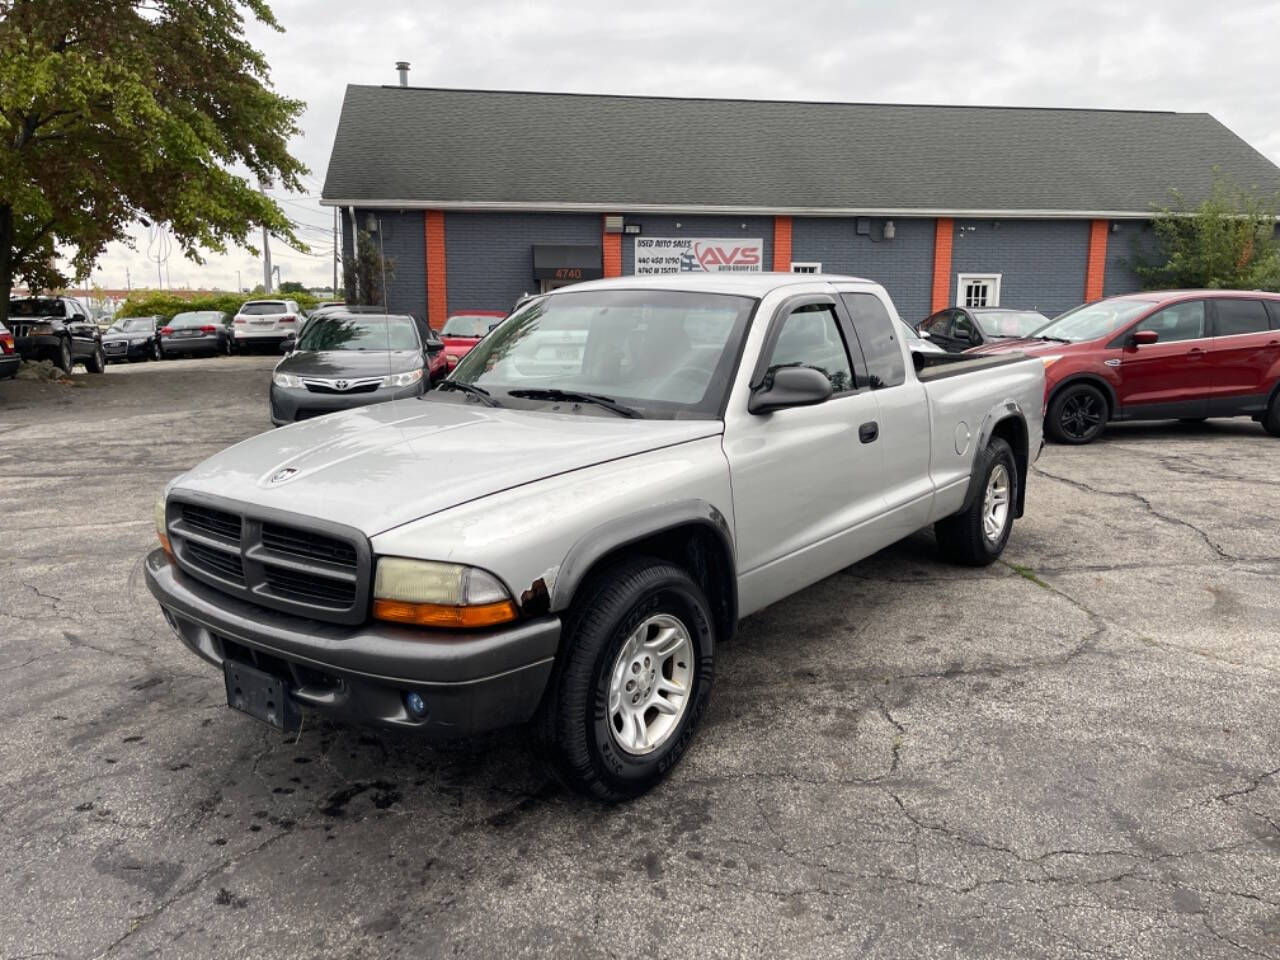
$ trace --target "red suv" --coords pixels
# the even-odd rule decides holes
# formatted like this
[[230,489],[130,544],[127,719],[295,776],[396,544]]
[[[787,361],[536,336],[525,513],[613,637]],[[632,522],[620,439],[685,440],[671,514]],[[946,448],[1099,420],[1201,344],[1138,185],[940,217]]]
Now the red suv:
[[445,346],[445,353],[450,372],[460,359],[483,337],[507,315],[503,312],[474,310],[449,316],[440,334]]
[[966,353],[998,353],[1016,351],[1042,357],[1046,364],[1045,431],[1055,441],[1071,444],[1090,443],[1102,434],[1108,420],[1178,419],[1195,422],[1211,417],[1251,416],[1277,437],[1280,430],[1280,294],[1235,291],[1205,290],[1137,293],[1089,303],[1063,314],[1028,338],[980,346]]

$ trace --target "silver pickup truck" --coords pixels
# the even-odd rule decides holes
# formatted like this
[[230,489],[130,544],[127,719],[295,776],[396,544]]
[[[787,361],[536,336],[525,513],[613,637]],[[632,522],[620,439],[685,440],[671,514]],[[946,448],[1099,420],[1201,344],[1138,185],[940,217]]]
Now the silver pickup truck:
[[1042,449],[1043,361],[1014,355],[975,359],[909,351],[892,302],[880,285],[848,277],[719,273],[626,278],[585,283],[526,302],[464,357],[449,380],[422,397],[359,408],[259,435],[216,455],[170,483],[155,510],[161,547],[145,558],[146,581],[183,644],[223,670],[229,704],[280,728],[294,728],[304,707],[435,735],[460,735],[530,720],[552,770],[577,790],[612,802],[638,794],[660,780],[687,748],[712,686],[715,645],[731,638],[738,620],[931,524],[943,555],[961,564],[986,565],[999,556],[1022,509],[1029,464]]

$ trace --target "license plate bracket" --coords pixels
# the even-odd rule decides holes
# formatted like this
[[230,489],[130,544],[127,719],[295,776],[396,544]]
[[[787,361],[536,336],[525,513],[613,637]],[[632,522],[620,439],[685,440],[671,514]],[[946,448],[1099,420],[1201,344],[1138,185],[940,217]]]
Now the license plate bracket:
[[224,663],[224,679],[229,706],[275,728],[285,732],[297,731],[301,726],[301,712],[290,696],[288,682],[282,678],[228,658]]

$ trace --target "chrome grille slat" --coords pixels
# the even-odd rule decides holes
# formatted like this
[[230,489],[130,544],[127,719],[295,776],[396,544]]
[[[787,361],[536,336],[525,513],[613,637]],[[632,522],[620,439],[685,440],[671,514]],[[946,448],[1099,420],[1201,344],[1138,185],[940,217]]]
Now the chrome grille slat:
[[366,614],[372,562],[367,541],[360,532],[338,524],[307,520],[268,510],[236,509],[237,505],[212,497],[193,504],[175,493],[166,508],[166,522],[175,556],[183,569],[220,590],[256,604],[314,619],[351,624],[362,622]]

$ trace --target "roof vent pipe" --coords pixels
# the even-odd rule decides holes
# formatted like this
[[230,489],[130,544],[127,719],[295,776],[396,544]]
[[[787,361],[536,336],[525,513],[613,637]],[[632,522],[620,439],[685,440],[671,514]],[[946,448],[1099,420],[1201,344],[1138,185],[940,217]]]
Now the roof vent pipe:
[[399,77],[399,86],[403,88],[408,86],[408,74],[410,66],[409,62],[405,61],[396,61],[396,67]]

